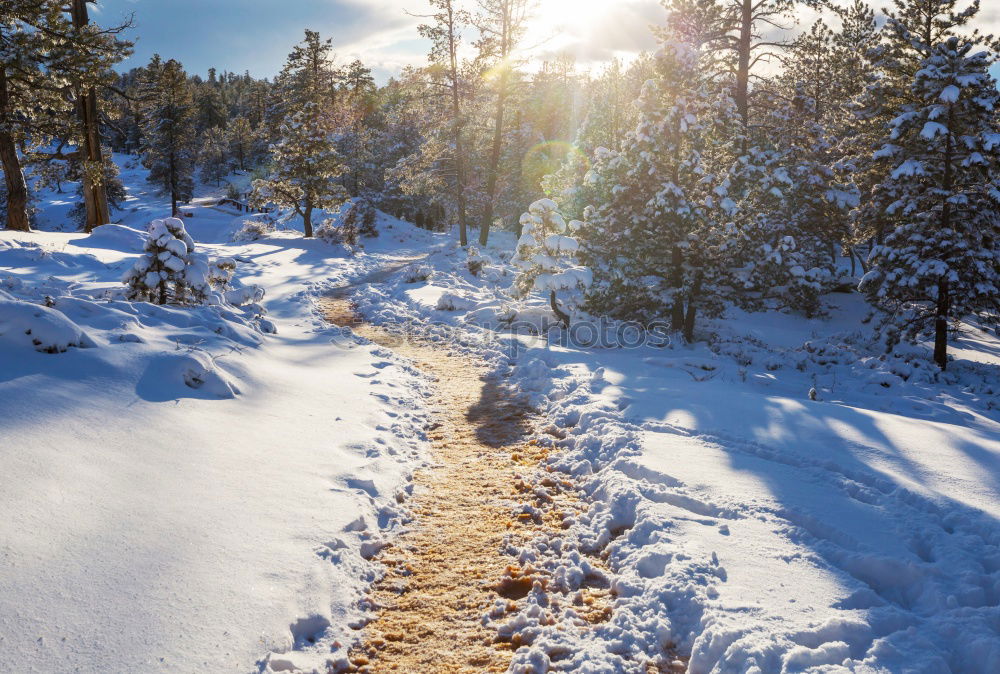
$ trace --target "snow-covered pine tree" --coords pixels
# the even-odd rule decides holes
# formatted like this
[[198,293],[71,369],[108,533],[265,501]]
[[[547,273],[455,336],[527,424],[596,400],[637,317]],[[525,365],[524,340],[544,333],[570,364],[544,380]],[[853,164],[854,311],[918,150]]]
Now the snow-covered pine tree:
[[122,276],[122,282],[128,286],[126,297],[133,301],[146,301],[161,304],[194,304],[203,302],[209,289],[210,270],[206,260],[195,257],[195,243],[186,231],[183,221],[175,217],[152,221],[147,229],[148,237],[145,247],[145,254]]
[[913,84],[916,73],[938,45],[967,26],[979,11],[979,0],[974,0],[961,10],[959,0],[893,0],[893,9],[887,11],[888,19],[879,35],[881,42],[866,54],[874,72],[863,96],[858,99],[857,114],[861,123],[853,127],[858,134],[852,142],[856,147],[854,167],[865,198],[853,217],[856,238],[873,240],[880,243],[893,225],[892,220],[885,217],[889,204],[880,199],[874,187],[885,181],[892,166],[875,156],[882,147],[892,143],[890,123],[906,105],[921,103],[913,98]]
[[579,221],[566,222],[559,212],[557,204],[549,199],[542,199],[533,203],[520,219],[522,231],[512,263],[518,270],[512,286],[512,294],[518,298],[525,298],[533,291],[537,290],[547,297],[553,312],[562,323],[568,327],[574,315],[583,304],[584,294],[593,281],[589,270],[579,265],[577,261],[579,243],[572,235],[584,224]]
[[649,323],[669,316],[672,327],[692,340],[698,313],[713,314],[721,309],[727,270],[729,214],[734,208],[725,178],[718,178],[740,138],[740,121],[728,89],[702,67],[702,47],[675,35],[667,35],[656,58],[655,75],[645,86],[639,102],[639,120],[636,129],[626,137],[620,153],[609,153],[596,165],[591,179],[609,185],[610,200],[598,206],[581,234],[584,264],[594,270],[595,280],[587,305],[595,312]]
[[986,49],[978,35],[966,40],[953,35],[934,47],[915,74],[911,89],[911,102],[903,105],[893,123],[890,141],[877,154],[892,167],[886,180],[876,188],[880,202],[888,204],[886,215],[889,224],[884,243],[874,248],[870,259],[873,267],[860,286],[886,314],[880,326],[890,346],[902,338],[913,341],[934,335],[934,363],[946,370],[949,332],[958,328],[962,319],[975,314],[982,322],[995,324],[1000,316],[1000,126],[997,115],[1000,104],[997,82],[988,71],[997,61],[996,49]]
[[149,170],[148,180],[159,186],[164,193],[170,196],[173,216],[179,213],[179,204],[192,199],[194,187],[194,173],[197,155],[197,141],[195,131],[195,113],[186,75],[180,63],[174,60],[170,60],[153,69],[151,64],[150,78],[145,92],[143,165]]
[[[29,192],[21,161],[77,161],[82,165],[88,228],[108,221],[104,190],[100,180],[103,163],[97,119],[98,110],[95,90],[113,79],[111,67],[130,54],[130,44],[116,39],[122,27],[111,27],[100,31],[87,26],[87,3],[82,0],[65,3],[43,2],[36,0],[5,0],[0,6],[0,167],[7,196],[5,226],[10,229],[29,231]],[[47,146],[60,140],[57,151],[51,153]],[[63,147],[72,144],[78,149],[64,154]],[[104,205],[103,209],[95,209],[96,202]]]
[[844,114],[843,103],[836,98],[838,78],[834,57],[834,33],[820,20],[794,42],[783,74],[772,84],[773,106],[766,121],[775,130],[772,149],[751,148],[745,158],[736,164],[735,182],[742,187],[742,222],[748,225],[742,251],[747,254],[744,303],[758,308],[766,298],[813,315],[819,310],[819,295],[835,282],[837,253],[850,238],[850,212],[859,202],[858,192],[840,163],[840,151],[832,130]]
[[260,205],[271,203],[294,210],[302,219],[305,237],[313,237],[313,212],[318,209],[334,210],[347,200],[341,178],[344,172],[343,162],[335,147],[328,105],[333,94],[334,73],[332,67],[330,42],[321,40],[318,33],[306,30],[306,39],[292,50],[279,79],[281,91],[281,107],[284,116],[278,132],[279,140],[271,146],[272,172],[266,179],[254,181],[252,201]]
[[280,128],[281,139],[271,146],[272,172],[266,179],[254,181],[252,201],[260,205],[270,203],[293,209],[303,220],[304,236],[313,237],[313,214],[316,209],[334,210],[346,201],[347,195],[340,181],[344,168],[340,157],[333,145],[330,132],[323,118],[323,112],[316,103],[307,103]]
[[202,180],[220,185],[222,180],[229,172],[229,139],[225,130],[219,127],[210,127],[202,133],[200,150],[198,158]]

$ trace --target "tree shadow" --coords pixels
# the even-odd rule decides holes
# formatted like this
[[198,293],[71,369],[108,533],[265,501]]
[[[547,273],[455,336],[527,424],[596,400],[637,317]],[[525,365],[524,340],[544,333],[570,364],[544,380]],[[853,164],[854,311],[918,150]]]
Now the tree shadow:
[[527,396],[517,391],[507,382],[494,375],[489,375],[482,378],[483,384],[479,400],[466,412],[466,419],[475,426],[477,439],[486,445],[497,448],[508,447],[522,442],[531,430],[530,419],[534,412],[528,403]]

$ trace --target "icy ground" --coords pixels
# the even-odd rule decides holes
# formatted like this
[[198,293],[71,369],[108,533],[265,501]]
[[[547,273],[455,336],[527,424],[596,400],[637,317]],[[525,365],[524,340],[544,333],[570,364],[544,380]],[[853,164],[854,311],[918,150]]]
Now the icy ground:
[[[383,215],[381,236],[357,254],[286,230],[252,242],[230,242],[244,217],[212,206],[214,189],[206,186],[186,224],[203,252],[236,259],[238,283],[267,291],[261,307],[162,308],[122,301],[120,276],[141,251],[145,225],[169,208],[120,157],[131,196],[121,223],[86,235],[64,231],[68,196],[47,194],[40,204],[43,232],[0,236],[0,672],[205,672],[310,669],[339,659],[366,616],[360,599],[377,570],[367,559],[405,518],[406,477],[424,460],[425,380],[391,353],[323,323],[312,300],[331,287],[366,279],[354,297],[369,320],[418,332],[491,363],[499,375],[511,377],[548,419],[536,440],[560,448],[547,467],[571,477],[591,503],[587,516],[568,521],[564,536],[507,551],[553,581],[487,622],[524,644],[516,653],[513,671],[635,672],[646,661],[666,668],[677,655],[692,672],[997,672],[1000,660],[1000,340],[970,326],[947,376],[937,377],[923,346],[883,356],[867,344],[866,308],[856,294],[830,295],[823,319],[781,314],[734,314],[706,326],[699,344],[610,349],[508,334],[511,237],[497,235],[480,276],[470,274],[465,255],[454,243]],[[605,556],[616,598],[611,620],[584,634],[547,611],[552,595],[589,583],[586,554]],[[372,272],[423,255],[423,260],[387,277]],[[538,301],[518,314],[533,322],[547,312]]]
[[[983,674],[1000,669],[1000,340],[970,326],[947,375],[937,376],[925,347],[902,348],[886,357],[868,344],[864,303],[856,294],[832,294],[827,300],[828,317],[813,320],[779,313],[748,315],[736,312],[707,326],[699,345],[624,349],[588,348],[522,335],[514,340],[491,331],[512,315],[509,299],[495,289],[510,285],[509,251],[514,242],[498,240],[480,277],[470,275],[465,254],[453,248],[430,256],[420,274],[401,274],[395,284],[370,288],[360,297],[361,308],[377,323],[409,322],[416,329],[493,360],[498,372],[512,377],[552,422],[537,438],[563,449],[549,466],[574,477],[593,501],[588,516],[572,524],[565,537],[510,552],[549,577],[549,592],[533,592],[516,615],[497,617],[496,627],[528,644],[516,653],[514,671],[636,671],[638,661],[670,666],[665,650],[687,656],[689,672],[946,672]],[[548,610],[553,590],[574,591],[590,573],[580,552],[605,555],[615,575],[607,580],[618,594],[611,622],[583,634]],[[519,315],[533,321],[546,311],[540,301]]]

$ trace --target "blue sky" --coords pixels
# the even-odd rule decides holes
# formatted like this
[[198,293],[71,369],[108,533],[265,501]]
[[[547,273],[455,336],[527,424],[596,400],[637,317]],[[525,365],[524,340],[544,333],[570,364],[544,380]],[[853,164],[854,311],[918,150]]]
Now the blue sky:
[[[331,37],[340,62],[361,58],[382,82],[406,65],[423,63],[428,45],[416,35],[418,20],[406,13],[427,13],[426,0],[101,0],[93,11],[93,18],[107,26],[133,13],[136,25],[128,37],[136,41],[135,55],[123,64],[124,69],[145,64],[153,53],[180,60],[190,73],[206,74],[209,67],[266,77],[274,76],[280,69],[291,46],[302,39],[304,28],[319,30],[324,37]],[[658,0],[539,0],[539,16],[527,41],[536,46],[535,56],[560,49],[573,49],[584,68],[599,65],[614,56],[627,58],[638,51],[655,48],[655,41],[647,27],[662,20],[664,12]],[[987,0],[975,25],[985,32],[1000,33],[1000,0]],[[888,0],[872,0],[875,6],[888,4]],[[803,23],[812,19],[803,13]]]
[[122,66],[128,68],[145,64],[153,53],[180,60],[191,73],[205,74],[209,67],[239,72],[248,70],[255,76],[272,76],[279,71],[291,46],[302,39],[304,28],[319,30],[326,37],[333,37],[339,57],[344,60],[370,52],[383,78],[427,49],[416,37],[414,19],[405,14],[407,7],[423,8],[424,3],[418,0],[195,0],[100,0],[91,17],[106,26],[134,14],[135,28],[128,37],[136,41],[135,55]]

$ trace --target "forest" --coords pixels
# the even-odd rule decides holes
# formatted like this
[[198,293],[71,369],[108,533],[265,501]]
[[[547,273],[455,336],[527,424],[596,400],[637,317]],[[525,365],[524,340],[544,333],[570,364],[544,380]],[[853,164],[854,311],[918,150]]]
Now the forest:
[[[792,37],[793,0],[669,0],[658,34],[662,48],[627,64],[616,61],[597,73],[579,73],[571,53],[528,69],[517,50],[532,16],[532,0],[485,0],[471,10],[452,0],[434,0],[418,31],[431,45],[426,65],[407,69],[380,87],[362,61],[338,65],[332,39],[308,29],[274,81],[212,69],[206,78],[186,73],[180,60],[155,56],[146,66],[118,74],[113,67],[130,52],[123,25],[102,27],[88,21],[86,2],[60,3],[14,0],[4,11],[0,109],[6,227],[22,231],[30,228],[31,199],[23,171],[36,171],[41,185],[56,185],[80,175],[78,223],[85,231],[109,221],[125,195],[108,150],[137,155],[176,207],[191,198],[196,174],[217,183],[235,167],[256,176],[250,202],[293,208],[313,237],[315,212],[352,201],[354,210],[381,209],[430,229],[455,228],[463,246],[472,238],[486,246],[492,229],[521,230],[520,213],[542,195],[556,202],[563,218],[578,224],[578,247],[562,255],[537,238],[525,240],[524,260],[547,257],[536,271],[573,306],[640,322],[669,317],[671,327],[692,340],[698,315],[711,315],[727,304],[783,306],[815,313],[819,295],[844,283],[837,265],[844,258],[865,271],[860,289],[869,295],[888,344],[932,336],[937,365],[946,368],[948,333],[970,314],[994,324],[1000,308],[998,239],[998,93],[989,69],[996,61],[998,41],[972,30],[980,4],[933,0],[896,0],[883,24],[864,0],[823,4],[828,14]],[[582,267],[586,274],[559,275],[563,267]]]

